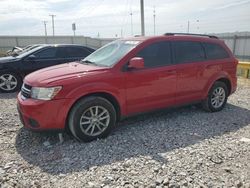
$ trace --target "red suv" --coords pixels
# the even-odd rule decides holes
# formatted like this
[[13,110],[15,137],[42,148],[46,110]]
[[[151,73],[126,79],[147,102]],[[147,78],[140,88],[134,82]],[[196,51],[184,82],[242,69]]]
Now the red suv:
[[81,61],[54,66],[40,70],[30,74],[24,79],[24,83],[18,97],[18,108],[21,120],[25,127],[34,130],[69,130],[78,140],[89,141],[107,136],[113,128],[118,120],[131,115],[163,108],[201,102],[204,109],[211,112],[221,111],[226,104],[228,96],[236,90],[237,81],[236,74],[237,61],[223,41],[214,36],[204,35],[177,34],[170,33],[162,36],[152,37],[139,37],[117,40],[99,49]]

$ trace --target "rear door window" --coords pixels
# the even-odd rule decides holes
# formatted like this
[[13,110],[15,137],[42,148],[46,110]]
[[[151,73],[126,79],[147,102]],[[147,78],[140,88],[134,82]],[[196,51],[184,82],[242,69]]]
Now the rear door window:
[[78,47],[59,47],[58,50],[57,56],[60,58],[84,58],[90,54],[91,53],[86,50],[86,49]]
[[227,52],[224,48],[217,44],[211,43],[203,43],[206,53],[208,59],[220,59],[229,58],[229,54]]
[[205,61],[205,53],[203,48],[200,42],[186,41],[174,41],[173,44],[174,51],[175,57],[175,61],[177,64],[184,63],[190,63],[194,62]]
[[170,42],[158,42],[150,45],[141,50],[137,55],[137,57],[141,57],[144,59],[144,63],[145,67],[152,67],[165,66],[171,64],[171,51]]
[[56,50],[57,52],[56,48],[48,48],[43,50],[42,50],[34,54],[38,59],[51,59],[56,58]]
[[86,50],[84,48],[76,47],[66,47],[67,55],[68,53],[69,57],[85,57],[89,55],[90,53]]

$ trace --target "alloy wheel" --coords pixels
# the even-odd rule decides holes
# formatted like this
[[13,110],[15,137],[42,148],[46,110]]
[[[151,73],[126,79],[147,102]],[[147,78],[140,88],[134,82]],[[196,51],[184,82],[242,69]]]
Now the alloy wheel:
[[81,131],[85,134],[89,136],[97,136],[104,132],[108,126],[110,121],[110,115],[108,111],[108,110],[101,106],[92,106],[84,111],[80,119],[80,125]]
[[213,92],[211,98],[211,103],[214,108],[219,108],[224,104],[226,97],[226,93],[223,87],[217,87]]
[[1,89],[5,91],[9,91],[13,90],[17,87],[18,83],[17,78],[11,74],[4,74],[0,76],[0,89]]

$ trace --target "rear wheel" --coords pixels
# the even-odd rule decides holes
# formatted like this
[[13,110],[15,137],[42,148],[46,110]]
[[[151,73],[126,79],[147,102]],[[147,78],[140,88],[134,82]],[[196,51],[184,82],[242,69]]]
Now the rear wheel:
[[228,96],[229,92],[227,87],[225,83],[223,82],[218,81],[214,83],[214,84],[210,90],[206,99],[206,100],[203,101],[202,104],[203,107],[206,111],[213,112],[221,111],[224,107],[227,101]]
[[88,142],[94,140],[98,138],[106,138],[114,126],[116,121],[116,112],[114,107],[109,101],[104,98],[100,97],[88,97],[81,100],[76,103],[72,109],[69,115],[69,128],[74,137],[82,141]]
[[14,92],[20,90],[22,83],[22,81],[19,75],[16,74],[11,72],[8,72],[4,73],[0,73],[0,91],[5,93],[9,93]]

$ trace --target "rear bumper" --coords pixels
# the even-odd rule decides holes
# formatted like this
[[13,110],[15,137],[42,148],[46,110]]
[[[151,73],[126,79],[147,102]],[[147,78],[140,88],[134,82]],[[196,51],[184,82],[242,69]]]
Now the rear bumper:
[[23,100],[19,92],[17,99],[17,107],[20,119],[25,128],[35,131],[44,131],[49,130],[53,131],[55,130],[60,131],[64,130],[67,117],[68,110],[67,106],[68,102],[68,99],[64,99],[47,101],[28,99]]

